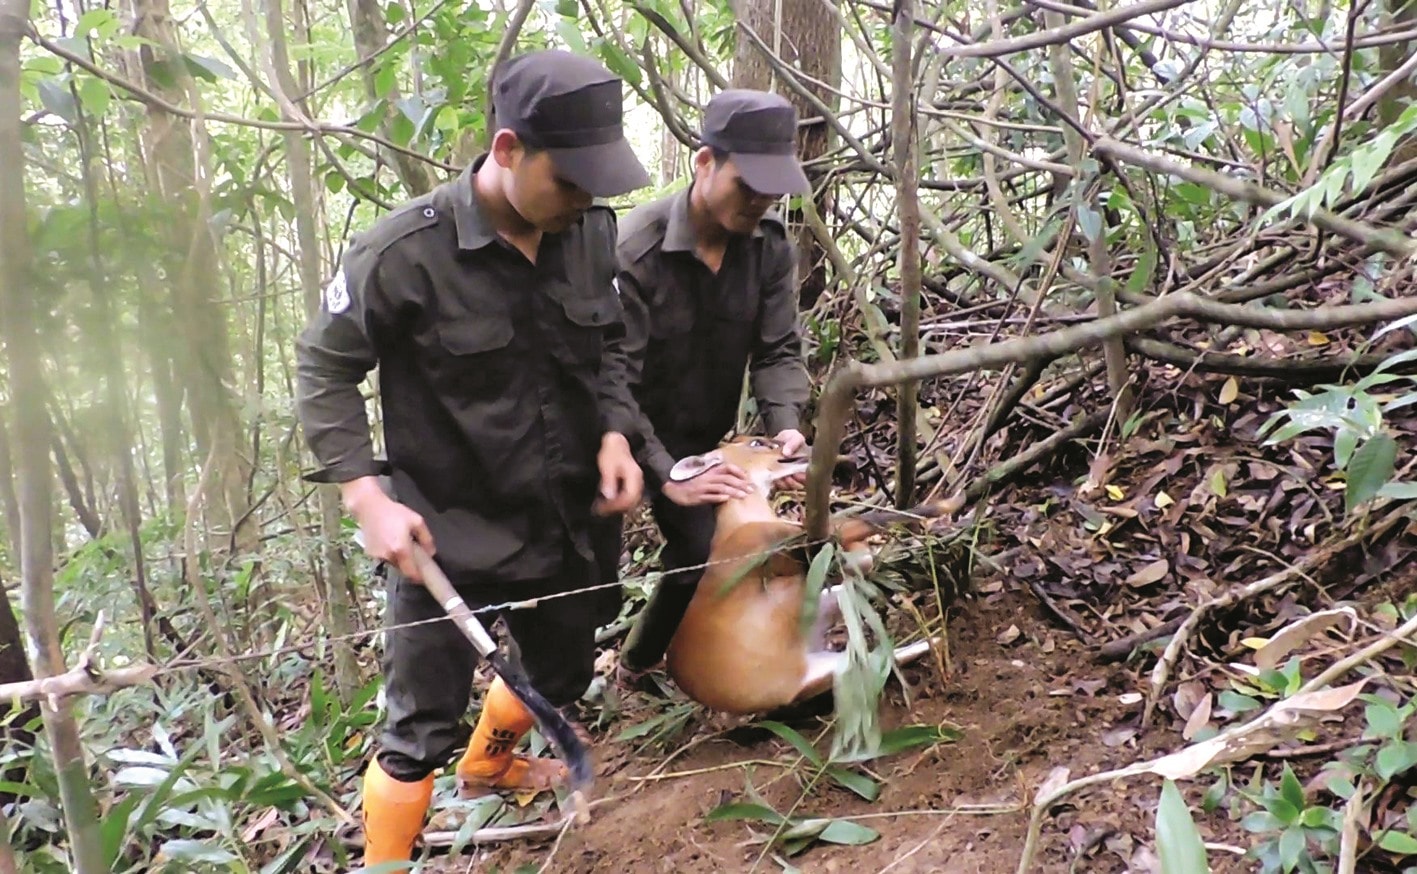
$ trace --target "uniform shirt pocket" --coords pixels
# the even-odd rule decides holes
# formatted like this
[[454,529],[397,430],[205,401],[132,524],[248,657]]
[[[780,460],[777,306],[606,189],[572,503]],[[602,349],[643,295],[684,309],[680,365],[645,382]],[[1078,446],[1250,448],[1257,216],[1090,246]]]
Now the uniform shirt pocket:
[[515,334],[511,319],[498,315],[445,321],[437,326],[439,370],[456,390],[464,393],[470,388],[489,387],[505,383],[514,369],[513,356],[509,348]]
[[584,365],[589,364],[597,366],[602,356],[605,328],[614,318],[615,305],[611,300],[595,298],[576,298],[559,301],[565,320],[561,332],[564,337],[571,362]]

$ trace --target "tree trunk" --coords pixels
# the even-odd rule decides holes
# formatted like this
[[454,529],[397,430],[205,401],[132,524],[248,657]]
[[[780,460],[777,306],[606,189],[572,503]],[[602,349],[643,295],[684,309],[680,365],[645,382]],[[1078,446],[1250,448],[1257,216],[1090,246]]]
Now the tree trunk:
[[[823,4],[827,0],[735,0],[736,16],[762,39],[789,66],[804,73],[807,90],[835,113],[839,103],[834,91],[841,83],[841,32],[838,21]],[[817,110],[775,76],[766,56],[741,28],[737,32],[732,81],[733,87],[776,91],[793,102],[803,120],[820,117]],[[798,210],[792,209],[787,218],[799,227],[799,303],[804,309],[812,305],[826,287],[828,258]],[[831,127],[823,120],[799,127],[799,156],[806,163],[825,155],[833,145],[834,136]],[[816,214],[826,216],[833,214],[832,194],[821,186],[822,172],[808,166],[807,175],[814,185]],[[817,86],[811,80],[823,83],[828,87]]]
[[[319,252],[319,238],[316,222],[318,200],[308,145],[300,133],[291,131],[285,135],[289,176],[296,217],[298,271],[306,315],[313,316],[320,307],[322,271]],[[317,563],[311,562],[316,575],[323,578],[323,593],[330,634],[335,637],[345,637],[353,631],[346,558],[340,546],[341,509],[338,486],[326,484],[318,487],[323,565],[323,575]],[[266,0],[266,27],[274,84],[287,100],[300,93],[288,57],[281,0]],[[336,686],[343,702],[351,700],[359,685],[358,667],[352,647],[336,645],[334,649]],[[303,43],[307,39],[297,14],[298,37]]]
[[[357,51],[367,99],[372,102],[381,100],[377,95],[374,65],[366,62],[388,45],[390,36],[384,16],[383,5],[376,0],[346,0]],[[380,147],[383,156],[392,166],[404,186],[413,197],[430,191],[432,184],[426,166],[410,155]],[[382,99],[385,108],[396,106],[401,94],[396,84]],[[387,138],[391,128],[385,123],[381,128]],[[292,98],[300,92],[287,92]]]
[[[52,559],[52,475],[49,453],[49,424],[45,409],[35,301],[30,280],[31,258],[26,219],[19,52],[31,8],[27,0],[0,0],[0,163],[7,171],[0,174],[0,335],[4,342],[10,379],[10,404],[16,418],[15,463],[19,488],[21,595],[28,651],[38,678],[64,673],[65,669],[54,608]],[[72,868],[79,874],[99,874],[105,869],[97,806],[88,781],[88,771],[77,725],[67,699],[41,701],[41,714],[52,754],[70,846]]]
[[[892,96],[891,119],[893,162],[896,176],[897,206],[901,236],[898,254],[901,303],[901,360],[905,361],[919,356],[922,271],[920,248],[921,221],[918,194],[919,165],[914,87],[913,45],[915,6],[912,0],[896,0],[892,32]],[[895,505],[902,509],[913,506],[917,465],[918,382],[909,382],[899,387],[897,398],[898,463]]]
[[[1408,76],[1388,92],[1378,104],[1378,114],[1381,125],[1393,124],[1407,107],[1417,101],[1417,83],[1412,76]],[[1417,52],[1417,39],[1379,47],[1379,75],[1386,75],[1396,70]],[[1386,8],[1383,24],[1403,29],[1417,28],[1417,0],[1385,0]],[[1410,150],[1417,141],[1417,137],[1409,136],[1406,145]],[[1395,166],[1399,161],[1394,159],[1391,164]]]
[[[234,367],[226,314],[214,301],[220,264],[211,222],[206,134],[200,126],[150,106],[143,140],[156,195],[173,212],[171,257],[166,264],[167,278],[172,287],[175,329],[181,340],[177,374],[184,387],[194,436],[201,457],[215,456],[211,507],[213,536],[227,536],[239,551],[253,546],[254,522],[247,516],[245,484],[250,462],[243,457],[239,443],[241,429],[236,394],[232,388]],[[173,62],[180,54],[167,0],[131,0],[135,34],[152,42],[139,50],[144,85],[173,104],[197,103],[200,97],[184,65]],[[232,529],[242,519],[240,531]]]
[[0,407],[0,510],[3,510],[3,522],[7,535],[9,554],[14,567],[18,567],[20,559],[20,521],[18,499],[15,491],[11,449],[8,434],[8,427],[4,409]]

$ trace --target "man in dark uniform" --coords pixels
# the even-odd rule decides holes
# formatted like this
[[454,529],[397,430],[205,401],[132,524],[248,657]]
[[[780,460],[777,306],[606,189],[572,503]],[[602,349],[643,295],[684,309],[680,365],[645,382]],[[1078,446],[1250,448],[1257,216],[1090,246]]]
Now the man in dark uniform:
[[[533,718],[499,679],[488,689],[471,740],[464,722],[477,654],[451,621],[402,626],[447,616],[420,581],[409,549],[414,540],[435,557],[472,608],[579,589],[602,581],[596,566],[618,543],[618,516],[639,503],[643,480],[626,436],[609,427],[609,412],[629,402],[602,362],[625,333],[614,285],[615,214],[592,200],[636,190],[650,181],[622,133],[622,81],[590,59],[555,50],[518,56],[494,71],[493,106],[498,127],[490,148],[458,178],[392,212],[352,242],[317,314],[297,342],[299,417],[321,469],[309,479],[337,483],[373,557],[387,563],[389,625],[383,658],[387,719],[363,786],[366,866],[409,859],[430,803],[434,776],[464,741],[469,742],[456,771],[462,788],[547,789],[565,776],[560,762],[513,755]],[[554,705],[568,707],[582,695],[593,676],[594,628],[617,609],[601,594],[559,598],[502,614],[533,683]],[[375,460],[359,382],[377,365],[388,461]],[[381,488],[380,475],[390,477],[392,497]]]
[[624,409],[612,400],[616,427],[638,431],[637,458],[653,491],[653,513],[664,537],[664,575],[622,649],[616,679],[628,688],[640,684],[644,672],[660,662],[687,607],[708,556],[716,505],[748,491],[746,473],[728,464],[681,483],[669,479],[676,459],[712,450],[735,425],[745,371],[767,433],[782,441],[784,454],[794,454],[805,442],[799,429],[809,393],[797,317],[796,254],[780,218],[767,210],[783,194],[811,192],[796,155],[797,112],[785,98],[759,91],[729,90],[716,95],[704,109],[702,145],[693,156],[693,178],[687,190],[631,211],[620,224],[617,283],[628,329],[622,354],[615,357],[639,409]]

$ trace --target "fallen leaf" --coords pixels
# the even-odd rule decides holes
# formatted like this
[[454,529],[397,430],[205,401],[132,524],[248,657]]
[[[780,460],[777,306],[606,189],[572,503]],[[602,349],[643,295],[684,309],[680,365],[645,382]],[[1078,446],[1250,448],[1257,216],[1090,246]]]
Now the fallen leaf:
[[997,641],[1000,645],[1007,646],[1018,640],[1021,636],[1021,631],[1017,625],[1010,624],[1009,628],[1000,633],[997,638]]
[[1255,662],[1258,667],[1265,669],[1276,667],[1288,653],[1317,636],[1338,625],[1346,624],[1349,634],[1356,627],[1357,617],[1351,606],[1313,613],[1298,620],[1275,635],[1256,652]]
[[1070,778],[1070,769],[1063,766],[1055,766],[1039,786],[1035,797],[1035,801],[1049,796],[1068,783]]
[[1209,724],[1212,708],[1212,695],[1208,692],[1201,700],[1186,722],[1182,735],[1185,740],[1190,741],[1194,739],[1197,734]]
[[1228,406],[1234,402],[1238,396],[1239,388],[1237,379],[1233,376],[1227,379],[1223,385],[1219,395],[1219,400],[1220,404]]
[[1125,492],[1119,487],[1113,484],[1108,484],[1106,487],[1106,491],[1109,497],[1116,501],[1122,501],[1125,497]]
[[1180,684],[1173,696],[1173,705],[1178,715],[1183,719],[1189,719],[1202,699],[1209,696],[1209,692],[1201,682],[1192,680]]
[[1164,491],[1158,491],[1154,499],[1155,506],[1159,509],[1164,509],[1174,504],[1174,500]]
[[1170,570],[1169,560],[1163,558],[1152,562],[1131,575],[1126,579],[1125,584],[1130,587],[1141,588],[1155,584],[1165,578]]
[[1136,728],[1132,727],[1114,728],[1104,733],[1101,738],[1104,745],[1113,748],[1121,746],[1125,744],[1137,736],[1138,732]]
[[1313,346],[1321,346],[1328,345],[1330,341],[1326,335],[1318,331],[1310,331],[1307,338],[1307,342]]
[[1118,696],[1118,701],[1122,704],[1127,705],[1131,705],[1142,702],[1144,696],[1138,692],[1124,693]]

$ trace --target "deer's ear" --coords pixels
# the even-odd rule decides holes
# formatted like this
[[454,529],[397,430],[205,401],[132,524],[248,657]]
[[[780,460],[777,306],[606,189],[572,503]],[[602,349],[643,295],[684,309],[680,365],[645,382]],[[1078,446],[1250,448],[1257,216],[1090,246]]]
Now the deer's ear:
[[699,476],[722,463],[722,458],[716,453],[712,454],[689,456],[678,461],[672,468],[670,472],[670,480],[676,482],[683,482]]

